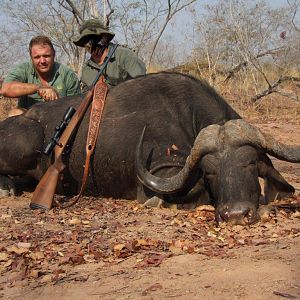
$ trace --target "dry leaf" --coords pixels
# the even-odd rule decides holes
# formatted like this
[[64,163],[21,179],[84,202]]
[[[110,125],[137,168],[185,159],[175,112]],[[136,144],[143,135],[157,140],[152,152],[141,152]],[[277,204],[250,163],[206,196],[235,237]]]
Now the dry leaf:
[[138,206],[134,206],[132,210],[135,211],[141,210],[145,207],[141,205],[136,205]]
[[79,255],[75,255],[75,256],[70,257],[71,262],[75,264],[80,264],[84,262],[84,260],[83,256]]
[[297,211],[293,213],[292,216],[294,218],[300,218],[300,211]]
[[144,260],[142,264],[142,267],[150,266],[154,266],[156,267],[160,265],[164,259],[168,257],[167,255],[163,254],[154,254]]
[[8,214],[2,214],[1,217],[1,219],[7,219],[12,217],[12,215]]
[[44,258],[45,256],[43,252],[39,251],[40,252],[35,252],[31,253],[28,255],[31,259],[36,260],[40,260]]
[[184,224],[182,221],[176,218],[175,218],[171,221],[171,225],[176,225],[183,226]]
[[252,245],[256,246],[268,244],[268,241],[263,239],[258,239],[256,240],[252,240]]
[[183,253],[183,251],[181,247],[178,247],[174,245],[171,245],[170,244],[169,249],[173,254],[178,255]]
[[139,246],[149,246],[149,242],[144,239],[138,239],[137,241]]
[[28,248],[20,248],[15,245],[12,246],[10,246],[6,248],[7,251],[13,253],[19,254],[19,255],[30,251],[29,250]]
[[42,220],[36,223],[34,224],[39,225],[44,225],[46,223]]
[[0,255],[0,261],[7,261],[9,257],[7,253],[1,252]]
[[232,228],[232,230],[236,232],[240,232],[244,230],[246,228],[244,226],[240,225],[233,225]]
[[77,218],[74,218],[70,220],[69,223],[71,225],[77,225],[81,224],[81,220]]
[[125,249],[125,244],[118,244],[114,246],[114,251],[121,251],[124,247]]
[[17,246],[20,248],[30,248],[31,247],[31,243],[22,242],[19,242],[18,244],[17,242]]
[[39,270],[31,270],[29,274],[29,277],[35,278],[36,279],[41,276],[41,271]]
[[48,274],[44,276],[41,278],[41,283],[48,283],[53,281],[54,277],[52,274]]
[[10,259],[6,262],[5,262],[3,266],[6,268],[7,267],[11,266],[13,262],[14,261]]
[[208,231],[207,234],[209,237],[217,237],[216,233],[213,231]]
[[215,210],[215,208],[211,205],[202,205],[200,206],[199,206],[195,209],[198,211],[205,211],[214,212]]
[[96,257],[92,254],[88,255],[84,255],[83,257],[86,262],[93,263],[96,261],[95,258]]

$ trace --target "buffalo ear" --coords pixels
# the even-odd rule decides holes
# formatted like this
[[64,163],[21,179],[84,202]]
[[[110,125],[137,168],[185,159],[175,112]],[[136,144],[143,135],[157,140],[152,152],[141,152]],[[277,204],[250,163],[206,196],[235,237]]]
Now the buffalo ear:
[[265,155],[261,155],[260,160],[258,164],[258,168],[259,176],[264,179],[264,192],[265,198],[262,204],[266,204],[276,199],[280,199],[290,197],[295,191],[294,187],[288,183],[278,171],[274,167],[270,159]]

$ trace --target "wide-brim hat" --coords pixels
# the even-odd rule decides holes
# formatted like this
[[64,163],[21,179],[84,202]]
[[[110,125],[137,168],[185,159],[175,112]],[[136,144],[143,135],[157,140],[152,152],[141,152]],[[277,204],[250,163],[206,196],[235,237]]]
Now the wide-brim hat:
[[100,20],[96,19],[86,20],[80,27],[79,30],[79,34],[80,34],[73,42],[76,46],[83,47],[94,37],[99,37],[105,35],[108,37],[108,41],[112,40],[115,35],[115,34],[109,31],[108,27],[104,26],[104,25]]

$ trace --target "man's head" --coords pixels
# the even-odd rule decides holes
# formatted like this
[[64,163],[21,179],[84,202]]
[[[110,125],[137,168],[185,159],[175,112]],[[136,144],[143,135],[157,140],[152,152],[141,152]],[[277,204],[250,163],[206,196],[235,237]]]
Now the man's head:
[[99,43],[103,40],[108,43],[111,39],[112,40],[115,34],[109,31],[109,28],[105,26],[102,22],[97,19],[91,19],[86,21],[80,26],[79,31],[79,37],[75,40],[73,41],[75,45],[79,46],[80,47],[85,47],[90,43]]
[[52,70],[54,63],[55,55],[55,51],[53,45],[51,41],[48,37],[44,36],[37,36],[33,38],[32,38],[29,44],[29,51],[33,65],[35,69],[41,76],[50,74]]

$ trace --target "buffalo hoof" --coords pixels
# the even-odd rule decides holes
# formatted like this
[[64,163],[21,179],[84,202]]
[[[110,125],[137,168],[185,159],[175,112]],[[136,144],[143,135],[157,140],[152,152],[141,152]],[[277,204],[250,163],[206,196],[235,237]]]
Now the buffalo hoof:
[[197,208],[198,206],[196,202],[190,202],[192,203],[187,203],[177,204],[177,208],[179,209],[186,210],[192,210]]
[[8,177],[0,175],[0,197],[16,196],[16,191],[15,186],[13,180]]
[[156,196],[153,196],[153,197],[145,201],[143,204],[144,207],[160,208],[164,207],[164,203],[165,201]]
[[268,222],[272,220],[276,215],[276,211],[274,207],[270,205],[261,205],[258,210],[258,214],[262,222]]

